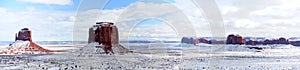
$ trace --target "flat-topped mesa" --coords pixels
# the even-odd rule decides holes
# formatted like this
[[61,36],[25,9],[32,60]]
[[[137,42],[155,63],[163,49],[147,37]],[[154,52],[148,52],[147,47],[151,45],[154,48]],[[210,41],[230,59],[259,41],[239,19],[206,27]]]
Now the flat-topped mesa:
[[100,46],[96,46],[96,48],[103,48],[103,50],[104,50],[106,54],[111,53],[125,53],[129,52],[129,50],[121,45],[119,43],[118,29],[117,28],[114,24],[115,23],[109,22],[97,22],[95,26],[94,24],[89,30],[89,38],[88,42],[91,43],[95,42],[99,43]]

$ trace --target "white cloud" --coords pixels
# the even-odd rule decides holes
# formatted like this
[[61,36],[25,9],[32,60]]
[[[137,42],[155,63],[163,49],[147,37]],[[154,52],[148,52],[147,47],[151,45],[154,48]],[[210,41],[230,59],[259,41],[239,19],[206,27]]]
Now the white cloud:
[[[230,0],[226,1],[220,0],[215,1],[217,2],[220,8],[222,13],[226,13],[227,14],[223,14],[223,16],[225,20],[229,19],[242,18],[248,18],[250,13],[252,13],[254,11],[262,10],[268,7],[279,5],[281,4],[280,0],[271,0],[273,1],[265,0],[253,0],[249,1],[239,0]],[[230,9],[230,11],[225,10],[227,9]]]
[[49,4],[58,5],[71,5],[73,3],[72,0],[19,0],[17,1],[25,2],[36,3],[40,4],[44,4],[51,5]]
[[[174,24],[177,26],[182,26],[177,30],[185,33],[184,34],[188,35],[195,32],[190,32],[194,30],[195,30],[197,34],[197,36],[210,36],[210,29],[208,24],[203,17],[200,9],[194,9],[197,8],[191,1],[182,1],[184,2],[179,2],[168,4],[170,3],[152,3],[138,2],[131,5],[130,4],[130,8],[125,8],[110,10],[92,10],[81,12],[78,14],[82,16],[77,16],[76,21],[78,24],[75,25],[76,30],[75,28],[76,33],[74,36],[81,39],[78,40],[86,40],[87,38],[87,34],[88,28],[95,24],[95,19],[93,19],[93,17],[97,17],[98,12],[99,13],[97,21],[109,21],[116,22],[115,24],[118,26],[119,30],[120,39],[126,39],[127,36],[146,36],[150,37],[152,36],[156,37],[163,36],[176,36],[176,32],[174,33],[173,29],[167,24],[170,23]],[[142,22],[138,19],[146,19],[143,17],[151,17],[156,18],[153,20],[155,20],[163,18],[165,19],[159,21],[163,21],[164,24],[163,24],[156,26],[150,26],[146,28],[134,28],[135,32],[135,33],[129,35],[129,33],[125,30],[128,30],[132,28],[130,27],[133,23],[137,23]],[[182,19],[187,16],[187,19]],[[180,13],[184,13],[182,15],[178,14]],[[187,25],[191,23],[191,25],[187,26]],[[193,29],[191,30],[188,29]]]
[[35,11],[37,9],[35,7],[31,6],[25,8],[30,11]]
[[253,21],[248,19],[239,19],[235,20],[234,24],[235,22],[235,27],[238,28],[255,28],[259,26],[259,23]]
[[0,8],[0,14],[6,13],[7,10],[4,8]]
[[[290,37],[300,35],[296,30],[299,30],[300,25],[298,25],[300,17],[299,13],[300,9],[299,6],[300,2],[292,2],[281,0],[276,0],[272,1],[266,0],[259,0],[243,1],[237,0],[221,1],[217,1],[224,19],[226,27],[226,33],[234,33],[246,36],[274,37]],[[196,30],[197,36],[202,37],[207,36],[211,36],[209,23],[204,19],[202,11],[196,7],[192,1],[180,0],[176,0],[176,3],[170,3],[172,4],[164,3],[149,3],[139,2],[131,5],[131,8],[126,8],[111,10],[92,10],[86,11],[83,13],[85,16],[77,18],[76,17],[76,21],[81,21],[77,23],[81,23],[79,33],[82,33],[76,37],[84,38],[82,40],[87,40],[87,28],[94,24],[97,21],[114,21],[112,22],[120,21],[116,25],[118,26],[121,40],[129,34],[122,30],[128,29],[129,24],[138,22],[137,19],[147,16],[151,16],[164,17],[171,20],[169,23],[173,23],[182,26],[180,23],[187,23],[191,22],[193,26],[188,26]],[[137,28],[134,36],[164,36],[163,33],[166,36],[172,36],[173,32],[163,28],[155,27],[151,28],[149,25],[150,28]],[[182,16],[175,14],[173,14],[179,12],[183,12],[186,17],[188,17],[188,21],[179,21]],[[173,6],[178,8],[181,10],[174,10]],[[132,11],[124,11],[127,9]],[[121,15],[121,13],[125,13],[125,15]],[[99,14],[100,11],[102,12]],[[99,18],[93,18],[98,17]]]
[[[125,8],[110,10],[103,10],[93,9],[86,11],[82,11],[75,15],[76,12],[7,12],[4,8],[0,8],[0,19],[0,23],[6,27],[0,29],[5,30],[12,28],[19,28],[17,29],[11,29],[7,31],[3,32],[1,30],[0,34],[11,34],[8,36],[3,36],[14,38],[13,35],[14,33],[24,26],[30,26],[30,28],[34,30],[34,39],[41,40],[71,40],[75,39],[82,40],[87,40],[88,32],[88,28],[92,26],[97,21],[108,21],[117,22],[116,25],[118,26],[119,30],[120,39],[125,38],[129,34],[123,30],[129,29],[130,23],[135,23],[139,22],[138,19],[148,16],[163,17],[170,21],[167,23],[173,23],[184,27],[184,24],[179,23],[187,23],[191,22],[193,25],[188,27],[195,29],[198,37],[211,36],[210,30],[210,26],[204,18],[201,10],[196,7],[191,1],[181,0],[176,0],[176,3],[149,3],[139,2],[131,5],[131,8]],[[296,6],[297,3],[293,2],[294,5],[288,5],[289,2],[286,1],[282,2],[276,0],[271,2],[268,0],[240,1],[236,0],[222,1],[217,1],[224,19],[227,33],[234,33],[239,34],[243,36],[268,36],[274,37],[283,36],[285,37],[300,36],[300,33],[295,30],[299,30],[300,25],[298,23],[300,18],[299,7]],[[173,36],[174,33],[172,29],[168,28],[163,28],[169,25],[164,24],[161,26],[151,26],[143,28],[136,28],[134,32],[131,36],[138,36],[142,37],[147,36],[153,36],[157,37],[162,36]],[[183,12],[188,19],[183,21],[180,19],[182,15],[175,14],[179,12]],[[75,20],[76,22],[74,32],[80,34],[74,34],[73,38],[73,24]],[[174,10],[174,8],[178,8],[181,10]],[[67,4],[58,4],[61,5],[69,5]],[[127,9],[132,11],[124,11]],[[186,28],[182,28],[183,31]],[[125,13],[122,15],[120,14]]]
[[0,13],[0,23],[3,27],[0,28],[0,34],[2,34],[0,38],[2,40],[7,40],[11,41],[14,40],[14,34],[20,30],[22,28],[26,27],[30,28],[33,32],[33,40],[36,41],[48,41],[55,40],[53,41],[62,40],[72,40],[73,25],[74,21],[69,19],[73,19],[69,17],[74,16],[74,12],[59,12],[55,11],[41,12],[37,11],[31,12],[33,11],[16,12],[6,11],[6,13]]
[[[177,36],[175,30],[174,30],[165,23],[161,22],[163,23],[159,24],[148,26],[150,25],[146,26],[139,26],[133,29],[130,35],[129,36],[129,40],[133,40],[137,39],[141,40],[141,39],[143,40],[147,40],[148,38],[148,40],[152,39],[153,41],[153,39],[158,40],[168,40],[165,38],[176,38]],[[179,38],[176,40],[180,40],[180,38]],[[141,25],[143,24],[142,22]],[[149,24],[148,22],[147,24]]]
[[299,8],[300,6],[299,7],[300,1],[298,0],[281,0],[282,3],[280,7],[282,7],[282,9],[292,9]]
[[[300,8],[299,4],[300,4],[299,0],[271,0],[273,1],[265,0],[253,0],[249,1],[245,0],[228,0],[230,1],[217,0],[218,3],[222,13],[223,13],[223,17],[225,21],[227,30],[227,33],[235,33],[240,34],[246,36],[251,36],[272,37],[287,37],[300,36],[300,33],[297,32],[299,25],[300,27],[299,23],[298,25],[300,16],[299,14]],[[228,6],[237,8],[237,10],[233,11],[228,11],[222,9],[228,9]]]
[[223,8],[221,8],[221,12],[222,11],[221,13],[224,15],[227,14],[231,12],[235,12],[239,10],[237,7],[231,6],[223,6]]

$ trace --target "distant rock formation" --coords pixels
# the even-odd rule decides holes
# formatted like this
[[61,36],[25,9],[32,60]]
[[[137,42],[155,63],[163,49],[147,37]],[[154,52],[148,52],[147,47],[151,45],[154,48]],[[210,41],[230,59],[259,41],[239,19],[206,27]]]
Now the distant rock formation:
[[290,41],[291,45],[298,46],[300,46],[300,41]]
[[95,26],[94,24],[89,30],[89,38],[88,42],[91,43],[95,42],[100,43],[98,44],[100,45],[95,47],[102,48],[104,49],[102,50],[104,50],[106,54],[111,53],[124,53],[131,52],[128,49],[123,46],[119,44],[119,40],[118,31],[117,27],[111,22],[97,22]]
[[195,45],[200,43],[213,44],[224,44],[225,42],[225,41],[211,40],[207,40],[203,38],[196,38],[188,37],[184,37],[181,39],[181,43],[191,44],[195,44]]
[[282,37],[278,39],[271,39],[273,40],[267,39],[266,39],[263,41],[255,41],[251,40],[247,41],[247,43],[245,44],[250,45],[265,45],[278,44],[289,44],[296,45],[300,45],[300,41],[299,43],[295,41],[296,42],[291,42],[287,39]]
[[191,44],[195,44],[195,40],[191,37],[184,37],[181,39],[181,43]]
[[250,40],[246,42],[246,45],[260,45],[264,44],[264,42],[258,41],[257,41]]
[[66,52],[68,51],[60,50],[49,50],[42,47],[36,44],[32,41],[31,31],[27,28],[25,28],[21,29],[18,33],[17,32],[15,38],[15,42],[9,45],[9,47],[4,50],[0,51],[0,54],[49,54],[55,52]]
[[272,44],[290,44],[290,41],[287,39],[282,37],[282,38],[272,40],[266,39],[263,44],[265,45]]
[[225,44],[225,41],[212,40],[210,40],[209,39],[208,44]]
[[195,44],[201,43],[205,43],[208,44],[209,42],[209,41],[203,38],[198,38],[196,39],[195,40]]
[[27,28],[25,28],[21,29],[17,34],[16,32],[16,36],[15,41],[19,40],[26,41],[32,41],[31,35],[31,31]]
[[246,40],[241,36],[237,35],[230,34],[232,35],[228,35],[226,42],[226,44],[246,44]]
[[243,45],[241,44],[252,45],[265,45],[280,44],[290,44],[296,46],[300,46],[300,41],[290,41],[287,39],[283,37],[282,37],[278,39],[271,39],[273,40],[266,39],[259,37],[261,38],[254,38],[254,40],[248,37],[246,42],[246,39],[239,35],[230,34],[229,36],[228,34],[226,41],[222,40],[217,40],[211,39],[213,40],[207,40],[203,38],[198,38],[184,37],[181,39],[181,43],[194,44],[202,43],[213,44],[225,44],[223,43],[230,44],[236,44]]

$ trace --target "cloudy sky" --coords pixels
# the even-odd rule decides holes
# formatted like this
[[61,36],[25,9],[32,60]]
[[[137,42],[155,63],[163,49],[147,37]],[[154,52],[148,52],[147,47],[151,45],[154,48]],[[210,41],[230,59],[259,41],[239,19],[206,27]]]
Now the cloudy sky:
[[[64,0],[1,0],[0,5],[0,23],[2,27],[0,27],[0,41],[14,41],[14,34],[22,28],[27,27],[33,31],[33,41],[66,41],[79,40],[83,41],[87,40],[88,28],[90,27],[98,21],[106,21],[115,22],[115,23],[119,29],[120,40],[135,39],[171,40],[179,40],[181,36],[210,37],[212,33],[210,24],[206,19],[206,15],[203,11],[203,9],[199,9],[194,0],[106,0]],[[298,0],[216,0],[216,2],[224,22],[224,29],[219,29],[225,31],[225,34],[239,34],[243,36],[264,37],[300,37],[299,23],[300,21],[300,1]],[[208,8],[211,6],[204,6]]]

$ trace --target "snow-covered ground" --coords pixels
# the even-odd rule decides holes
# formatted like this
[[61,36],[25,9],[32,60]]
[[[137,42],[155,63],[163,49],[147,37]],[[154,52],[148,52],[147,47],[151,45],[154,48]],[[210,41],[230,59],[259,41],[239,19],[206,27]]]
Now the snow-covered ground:
[[[300,48],[289,45],[274,45],[266,46],[272,48],[265,49],[258,52],[256,49],[252,49],[244,48],[248,45],[219,45],[199,44],[196,46],[184,44],[161,44],[153,43],[151,44],[133,44],[127,45],[134,53],[120,54],[99,54],[99,52],[103,52],[103,50],[94,48],[92,44],[84,46],[66,46],[60,49],[68,49],[73,51],[73,52],[57,54],[41,55],[2,55],[0,63],[0,69],[17,69],[40,70],[44,69],[53,70],[65,69],[70,70],[85,70],[94,69],[98,70],[109,69],[117,70],[132,69],[138,70],[151,69],[183,69],[218,70],[281,70],[300,70]],[[48,46],[47,49],[56,49],[60,46]]]

